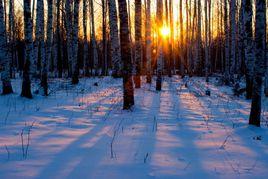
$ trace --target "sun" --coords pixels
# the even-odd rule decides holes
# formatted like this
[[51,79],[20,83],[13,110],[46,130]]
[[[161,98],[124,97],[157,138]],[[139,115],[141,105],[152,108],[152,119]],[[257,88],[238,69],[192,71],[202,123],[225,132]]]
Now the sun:
[[160,30],[161,35],[164,37],[168,37],[170,33],[170,29],[166,26],[163,26]]

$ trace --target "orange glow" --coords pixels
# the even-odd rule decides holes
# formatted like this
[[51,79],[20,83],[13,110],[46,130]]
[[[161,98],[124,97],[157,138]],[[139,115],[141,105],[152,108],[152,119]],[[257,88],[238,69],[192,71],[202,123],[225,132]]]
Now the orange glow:
[[160,31],[161,34],[164,38],[169,36],[170,34],[170,28],[166,26],[163,26],[160,30]]

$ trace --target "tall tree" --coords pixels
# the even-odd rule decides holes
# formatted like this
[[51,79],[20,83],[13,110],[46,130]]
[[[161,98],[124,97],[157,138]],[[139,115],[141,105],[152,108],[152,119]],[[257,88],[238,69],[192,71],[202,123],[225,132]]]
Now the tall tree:
[[230,53],[230,62],[231,64],[230,69],[231,79],[234,80],[234,74],[236,73],[235,68],[236,70],[236,0],[230,0],[230,46],[231,44]]
[[146,53],[147,73],[147,83],[151,83],[152,79],[151,71],[152,71],[151,65],[152,65],[151,55],[152,51],[152,47],[151,30],[151,0],[147,0],[146,3],[146,34]]
[[124,100],[123,109],[127,110],[131,108],[134,104],[134,91],[133,86],[132,67],[131,56],[130,35],[129,28],[128,23],[129,25],[128,18],[127,5],[126,0],[118,0],[119,10],[120,30],[120,38],[121,52],[121,56],[123,64],[123,72],[122,70],[123,78],[123,93]]
[[89,61],[88,54],[89,56],[88,51],[89,47],[88,44],[87,27],[87,19],[88,15],[87,17],[88,7],[88,0],[83,0],[83,36],[84,34],[83,39],[84,43],[83,46],[84,44],[83,53],[84,69],[84,71],[86,76],[90,75],[89,74]]
[[73,56],[72,61],[73,59],[72,68],[73,73],[72,76],[72,84],[78,84],[79,82],[79,72],[78,55],[78,44],[79,38],[78,40],[79,28],[79,6],[80,0],[76,0],[74,1],[73,16],[73,29],[72,34],[73,38],[72,40],[73,46],[72,44],[73,52]]
[[141,0],[135,0],[135,74],[135,86],[136,88],[140,88],[141,86],[141,77],[140,79],[141,71],[142,51],[142,37],[141,33],[142,25],[142,21],[141,14],[142,16]]
[[[162,87],[162,79],[163,61],[163,44],[162,40],[161,33],[162,32],[158,31],[158,40],[157,61],[157,72],[156,89],[157,91],[161,91]],[[163,4],[162,0],[157,0],[157,25],[158,27],[162,27],[163,25]]]
[[224,0],[224,26],[225,32],[224,30],[225,40],[225,83],[227,84],[229,83],[230,73],[230,53],[229,32],[228,14],[228,0]]
[[115,0],[110,0],[108,1],[109,11],[109,17],[110,35],[110,41],[111,45],[110,46],[112,62],[112,76],[115,77],[120,77],[121,75],[121,58],[120,49],[119,38],[118,21],[116,4]]
[[[56,0],[56,7],[57,11],[56,18],[56,58],[57,62],[58,76],[60,78],[62,77],[63,69],[62,51],[62,46],[61,29],[61,19],[60,15],[61,9],[61,0]],[[47,10],[52,12],[52,10],[49,9]],[[48,0],[48,3],[50,3],[50,0]],[[52,22],[52,19],[51,20]]]
[[208,37],[209,39],[208,34],[209,29],[208,16],[208,0],[205,0],[204,10],[205,12],[205,73],[206,81],[208,81],[208,76],[209,60],[209,44],[208,39],[209,41]]
[[251,99],[252,97],[253,80],[254,66],[254,59],[255,59],[253,38],[252,19],[253,15],[252,4],[252,0],[245,0],[245,10],[244,14],[245,24],[245,35],[244,41],[245,53],[246,71],[246,95],[247,99]]
[[201,74],[201,70],[200,65],[201,67],[202,53],[202,9],[201,0],[198,0],[197,5],[197,36],[196,34],[197,42],[197,56],[195,64],[195,70],[196,74]]
[[14,17],[15,19],[14,8],[14,0],[9,0],[9,46],[11,58],[10,72],[10,76],[13,76],[14,68],[14,67],[16,64],[16,57],[15,40],[15,22]]
[[264,89],[266,98],[267,96],[268,98],[268,60],[267,63],[267,68],[266,66],[267,70],[266,68],[265,82]]
[[33,61],[34,63],[33,54],[33,42],[32,38],[33,32],[32,34],[33,28],[31,13],[31,0],[24,0],[24,7],[24,26],[25,46],[25,62],[23,72],[23,78],[21,95],[22,97],[31,98],[32,98],[31,87],[31,77],[33,73]]
[[41,60],[42,72],[42,76],[41,85],[43,88],[44,95],[48,95],[47,86],[47,76],[45,68],[46,68],[46,57],[45,50],[44,31],[44,2],[43,0],[39,0],[38,2],[37,0],[37,5],[36,30],[36,42],[38,49],[39,52],[38,53],[39,59]]
[[255,52],[256,50],[255,57],[254,73],[253,80],[253,87],[252,102],[250,116],[249,120],[249,124],[253,125],[260,126],[261,112],[261,107],[262,85],[262,79],[266,71],[266,0],[255,0],[256,4],[255,5],[256,9],[255,24]]
[[66,0],[65,3],[65,12],[66,16],[65,20],[66,26],[66,35],[67,45],[68,59],[68,63],[69,77],[73,75],[73,69],[72,64],[74,63],[73,60],[73,36],[72,38],[73,32],[72,34],[73,28],[73,21],[72,10],[72,5],[71,0]]
[[[184,66],[185,68],[184,52],[184,29],[183,14],[183,2],[184,1],[180,0],[179,7],[179,15],[180,21],[179,19],[180,23],[179,22],[180,26],[180,43],[179,41],[180,50],[179,55],[180,53],[180,70],[182,77],[184,74],[185,69]],[[201,33],[200,34],[201,36]]]
[[4,19],[4,11],[2,1],[0,1],[0,63],[3,67],[3,71],[1,75],[2,85],[2,94],[8,94],[13,93],[13,91],[10,79],[9,72],[10,61],[8,53],[9,53],[7,44],[7,40],[6,37],[7,37],[5,24]]
[[106,8],[107,6],[107,2],[106,0],[102,0],[102,51],[103,53],[102,58],[103,56],[102,61],[102,75],[107,75],[108,71],[108,64],[107,47],[107,32],[106,34],[107,26],[107,17],[106,19],[107,12]]
[[97,44],[95,34],[95,24],[94,9],[94,5],[93,0],[90,0],[90,9],[91,25],[91,37],[90,35],[91,39],[90,40],[92,49],[91,54],[91,58],[93,61],[93,68],[94,66],[95,73],[94,75],[98,76],[98,57]]
[[46,52],[45,57],[42,62],[42,73],[41,84],[44,90],[44,95],[48,95],[48,84],[47,80],[48,76],[47,74],[48,70],[48,62],[51,61],[52,55],[52,42],[53,24],[53,0],[47,0],[48,15],[47,20],[46,41]]

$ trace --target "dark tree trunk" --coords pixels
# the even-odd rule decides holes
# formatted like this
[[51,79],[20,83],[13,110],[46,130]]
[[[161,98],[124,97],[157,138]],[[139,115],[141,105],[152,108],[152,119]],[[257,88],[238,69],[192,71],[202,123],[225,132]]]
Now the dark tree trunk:
[[126,0],[118,0],[119,9],[120,29],[120,34],[121,56],[123,64],[123,92],[123,96],[124,100],[123,109],[127,110],[131,108],[134,104],[134,91],[133,87],[132,70],[131,53],[130,40],[130,36],[128,24],[128,18],[127,5]]
[[253,87],[252,100],[251,111],[249,120],[249,124],[251,125],[260,126],[261,112],[261,107],[262,85],[262,79],[266,71],[266,1],[264,0],[256,0],[256,14],[255,19],[256,17],[255,24],[256,22],[255,29],[255,48],[256,52],[255,59],[255,63],[253,81]]
[[25,43],[25,62],[23,72],[23,78],[21,96],[24,97],[32,99],[31,86],[31,82],[30,73],[32,73],[31,66],[34,65],[30,62],[33,62],[33,57],[32,55],[33,51],[32,32],[32,28],[31,9],[31,1],[29,0],[24,0],[24,25]]
[[141,71],[142,53],[142,46],[141,37],[142,39],[141,32],[142,21],[141,14],[142,16],[141,0],[135,0],[135,72],[136,72],[134,80],[135,82],[135,87],[137,88],[141,88]]

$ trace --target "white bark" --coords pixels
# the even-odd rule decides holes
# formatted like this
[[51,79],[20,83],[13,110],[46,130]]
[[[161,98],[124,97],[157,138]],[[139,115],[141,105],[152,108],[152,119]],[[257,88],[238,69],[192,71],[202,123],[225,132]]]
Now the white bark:
[[249,100],[252,96],[252,85],[254,69],[254,61],[255,59],[254,48],[252,22],[253,13],[252,4],[252,0],[246,0],[245,3],[244,22],[245,20],[245,33],[244,44],[245,50],[244,48],[245,55],[246,71],[247,89],[247,97]]
[[151,80],[151,72],[152,68],[151,66],[152,62],[151,58],[152,48],[151,29],[151,0],[147,0],[146,9],[146,55],[147,71],[148,79],[147,79],[150,84]]
[[41,63],[42,69],[43,67],[46,62],[45,53],[44,35],[44,1],[42,0],[38,0],[37,2],[36,25],[36,42],[35,40],[36,45],[35,50],[36,56],[37,58],[39,53],[40,54],[39,59],[40,57]]
[[93,55],[92,53],[93,61],[93,67],[95,70],[95,75],[98,75],[98,70],[99,72],[98,65],[98,59],[97,44],[95,34],[95,28],[94,11],[94,7],[93,0],[90,0],[90,5],[91,21],[91,37],[92,51]]
[[230,58],[231,68],[232,69],[230,69],[232,80],[234,76],[233,76],[236,72],[236,0],[230,0],[230,26],[231,30],[230,37],[231,42],[230,53]]
[[254,71],[253,82],[253,92],[251,110],[249,122],[249,124],[253,125],[260,126],[261,115],[262,101],[262,85],[263,77],[266,71],[267,60],[266,57],[266,1],[264,0],[256,0],[256,5],[255,3],[256,8],[255,23],[255,52],[256,50],[255,57]]
[[73,25],[72,27],[73,21],[73,20],[71,8],[72,7],[71,0],[66,0],[65,5],[66,21],[66,27],[67,41],[67,45],[69,68],[69,76],[71,76],[74,72],[72,71],[73,57],[73,50],[72,43],[73,39],[72,35]]
[[80,0],[76,0],[74,1],[73,24],[73,32],[72,37],[73,35],[72,43],[73,43],[72,47],[73,47],[72,65],[73,77],[72,82],[73,84],[77,84],[79,80],[78,81],[79,74],[78,57],[78,44],[79,38],[78,40],[79,26],[79,4]]
[[[162,85],[162,79],[163,61],[163,43],[161,35],[161,34],[158,30],[158,42],[157,47],[158,45],[157,56],[157,75],[156,86],[156,90],[161,91]],[[163,23],[163,4],[162,0],[157,0],[157,23],[158,27],[162,27]]]
[[28,98],[32,98],[31,89],[31,76],[35,73],[34,70],[36,69],[32,68],[36,65],[34,63],[35,61],[33,57],[33,37],[32,39],[33,33],[33,27],[31,13],[31,0],[24,0],[24,28],[25,52],[25,62],[23,74],[23,79],[21,96]]
[[230,39],[229,36],[229,31],[228,14],[228,9],[227,4],[228,6],[228,0],[224,0],[224,27],[225,31],[224,29],[225,39],[225,76],[227,80],[226,82],[228,83],[229,82],[230,70],[230,55],[229,51],[230,47],[229,40]]
[[108,1],[109,11],[109,18],[110,34],[111,52],[113,76],[118,77],[116,76],[120,76],[121,64],[121,58],[120,49],[119,38],[118,25],[118,21],[116,4],[115,0],[110,0]]
[[207,81],[208,79],[208,73],[209,57],[209,45],[208,38],[209,34],[208,30],[209,32],[208,16],[208,0],[205,0],[204,10],[205,12],[205,76]]
[[8,50],[7,41],[6,37],[7,37],[5,24],[4,21],[4,12],[2,3],[0,0],[0,66],[2,66],[3,70],[1,74],[1,78],[3,86],[2,85],[3,89],[2,93],[4,94],[8,94],[13,92],[10,79],[9,72],[10,61],[9,57],[8,53],[9,54]]
[[88,46],[87,29],[87,22],[88,12],[87,14],[88,10],[88,0],[83,0],[83,25],[84,41],[84,47],[83,51],[84,67],[84,72],[87,76],[89,64],[88,51]]
[[141,33],[142,19],[141,17],[142,13],[141,4],[141,0],[135,0],[135,81],[135,86],[136,88],[140,88],[141,86],[141,82],[140,78],[141,72],[142,54],[142,41]]

